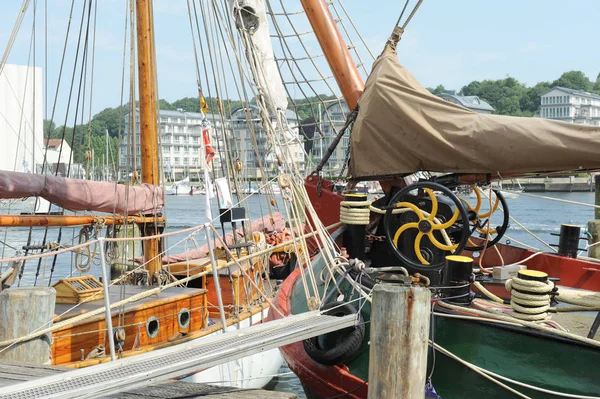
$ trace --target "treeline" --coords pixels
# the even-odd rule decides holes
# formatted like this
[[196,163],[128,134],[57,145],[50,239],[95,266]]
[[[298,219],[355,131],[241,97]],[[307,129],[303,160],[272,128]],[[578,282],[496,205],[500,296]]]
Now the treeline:
[[[541,94],[556,86],[595,93],[600,95],[600,72],[595,81],[590,80],[582,71],[570,71],[564,73],[557,79],[551,82],[540,82],[532,87],[528,87],[514,78],[510,77],[504,79],[494,80],[474,81],[461,88],[458,94],[465,96],[477,96],[488,103],[495,109],[494,113],[503,115],[522,116],[528,117],[532,116],[539,110]],[[431,93],[438,94],[448,91],[443,85],[439,85],[435,88],[427,88]]]
[[[83,164],[84,168],[91,162],[86,159],[87,150],[94,153],[94,162],[99,165],[106,155],[106,143],[105,136],[107,130],[109,137],[109,162],[115,170],[118,164],[118,137],[125,129],[125,117],[131,109],[129,102],[125,105],[112,108],[107,108],[94,115],[90,123],[73,126],[59,126],[54,122],[44,119],[44,134],[46,138],[64,138],[73,150],[73,162]],[[185,97],[172,102],[163,99],[159,99],[159,106],[161,110],[172,110],[183,109],[189,112],[200,112],[200,100],[196,97]],[[298,100],[290,100],[289,105],[291,109],[295,108],[300,121],[318,113],[317,96]],[[233,109],[244,104],[244,102],[235,100],[223,100],[222,105],[225,115],[229,115]],[[217,98],[207,97],[206,102],[210,113],[218,113]],[[320,95],[321,100],[325,100],[333,98],[332,96]],[[254,103],[254,98],[249,102]]]

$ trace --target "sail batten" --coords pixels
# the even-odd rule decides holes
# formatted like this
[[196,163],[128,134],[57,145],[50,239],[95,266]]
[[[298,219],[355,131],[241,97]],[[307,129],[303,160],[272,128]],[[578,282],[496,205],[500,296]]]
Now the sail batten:
[[538,118],[527,118],[475,113],[471,110],[444,100],[432,94],[418,82],[406,68],[399,64],[395,51],[389,46],[375,63],[359,103],[359,112],[351,137],[351,151],[350,172],[353,180],[372,180],[384,177],[404,176],[420,171],[455,173],[521,174],[543,172],[589,170],[600,169],[600,128]]
[[91,211],[121,214],[139,215],[160,213],[164,204],[162,188],[147,184],[136,186],[58,177],[15,172],[2,171],[0,175],[0,198],[7,199],[35,197],[39,196],[66,209],[74,211]]

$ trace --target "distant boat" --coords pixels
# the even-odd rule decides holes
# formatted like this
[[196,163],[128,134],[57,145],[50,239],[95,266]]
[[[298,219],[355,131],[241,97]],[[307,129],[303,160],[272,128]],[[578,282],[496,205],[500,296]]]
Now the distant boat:
[[171,186],[166,186],[165,191],[166,195],[177,195],[179,196],[205,194],[197,187],[191,186],[189,177],[187,177],[182,180],[174,182]]

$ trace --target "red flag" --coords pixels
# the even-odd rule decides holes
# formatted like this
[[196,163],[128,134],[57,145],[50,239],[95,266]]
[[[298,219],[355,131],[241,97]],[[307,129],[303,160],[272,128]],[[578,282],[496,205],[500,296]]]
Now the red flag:
[[206,164],[208,165],[214,157],[215,156],[215,152],[213,147],[211,144],[209,134],[208,135],[209,130],[208,128],[202,131],[203,139],[203,140],[205,147]]

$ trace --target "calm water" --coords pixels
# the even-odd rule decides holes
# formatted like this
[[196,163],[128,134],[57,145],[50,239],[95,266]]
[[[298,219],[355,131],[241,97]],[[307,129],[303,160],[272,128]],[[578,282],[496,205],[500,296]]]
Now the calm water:
[[[507,199],[511,216],[544,241],[557,244],[559,238],[551,236],[551,233],[559,233],[561,223],[581,225],[584,232],[588,221],[594,217],[594,208],[529,197],[522,195],[517,199]],[[166,213],[169,223],[168,231],[175,231],[202,224],[206,221],[205,202],[204,196],[169,196],[166,200]],[[37,281],[47,281],[52,269],[52,261],[49,257],[47,261],[40,262],[32,261],[26,264],[26,272],[21,281],[21,285],[31,285],[37,277]],[[299,380],[283,365],[279,372],[284,375],[277,378],[268,386],[271,390],[296,392],[300,398],[305,398]],[[19,248],[28,242],[28,229],[11,229],[5,236],[5,230],[0,228],[0,241],[5,242],[15,248]],[[546,251],[549,250],[515,223],[511,222],[506,236]],[[265,197],[256,195],[250,198],[247,202],[250,220],[269,214],[269,208]],[[594,201],[594,193],[544,193],[545,196],[590,204]],[[169,238],[168,245],[173,253],[179,253],[188,248],[192,248],[193,244],[182,235]],[[64,257],[54,265],[53,279],[67,276],[73,272],[68,258]],[[63,231],[61,243],[77,242],[78,229]],[[32,206],[28,201],[11,204],[11,210],[27,210]],[[35,231],[29,242],[43,242],[43,231]],[[57,241],[58,229],[49,229],[46,241]],[[16,250],[5,246],[3,257],[12,256]],[[205,236],[202,232],[197,235],[197,241],[201,246],[205,241]],[[219,215],[215,201],[213,200],[212,216]],[[498,224],[500,220],[500,216],[493,218],[493,223]],[[283,209],[281,198],[277,198],[278,204]],[[97,268],[92,268],[96,275],[100,274]],[[3,204],[5,209],[1,209],[2,213],[6,212],[7,205]],[[470,199],[471,203],[475,203],[475,199]],[[501,241],[506,243],[506,237]]]

